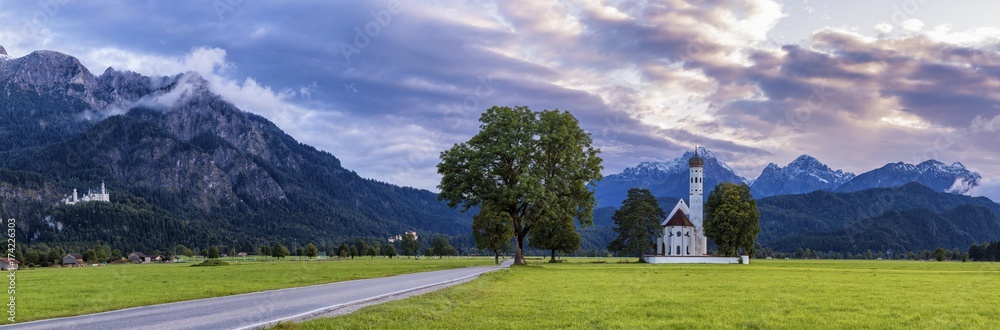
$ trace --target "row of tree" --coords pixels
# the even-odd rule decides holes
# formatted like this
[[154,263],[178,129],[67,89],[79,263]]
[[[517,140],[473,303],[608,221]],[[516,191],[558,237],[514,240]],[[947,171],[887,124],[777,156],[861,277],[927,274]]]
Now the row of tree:
[[888,259],[896,259],[901,260],[905,259],[916,260],[937,260],[941,261],[948,260],[967,260],[970,254],[961,252],[958,248],[950,249],[938,248],[934,250],[908,251],[892,252],[894,251],[874,251],[870,249],[863,252],[856,253],[837,251],[815,251],[808,248],[800,248],[791,253],[774,251],[769,248],[763,248],[756,251],[755,258],[799,259],[863,259],[867,260]]
[[990,242],[984,243],[978,245],[976,244],[971,245],[968,251],[968,257],[974,261],[1000,261],[1000,241],[994,241]]

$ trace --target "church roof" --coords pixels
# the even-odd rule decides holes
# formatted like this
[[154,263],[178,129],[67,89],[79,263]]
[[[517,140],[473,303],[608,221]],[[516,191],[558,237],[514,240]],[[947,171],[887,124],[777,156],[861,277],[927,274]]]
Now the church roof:
[[661,223],[661,227],[665,227],[671,218],[672,219],[676,213],[687,214],[691,213],[689,208],[683,199],[679,199],[676,205],[667,216]]
[[683,212],[675,212],[667,222],[664,226],[668,227],[671,226],[677,226],[694,227],[694,225],[687,217]]

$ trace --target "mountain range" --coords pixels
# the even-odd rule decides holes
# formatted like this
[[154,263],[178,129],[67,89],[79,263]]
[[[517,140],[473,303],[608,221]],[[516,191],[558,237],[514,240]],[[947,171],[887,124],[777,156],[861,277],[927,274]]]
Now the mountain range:
[[[194,72],[170,77],[149,77],[110,68],[97,77],[72,56],[50,51],[37,51],[20,58],[0,57],[0,116],[6,119],[0,125],[0,203],[5,217],[19,218],[19,240],[28,243],[92,244],[98,240],[124,250],[165,249],[177,244],[192,246],[227,243],[254,247],[275,241],[329,243],[349,237],[385,237],[411,230],[467,236],[471,229],[471,217],[446,206],[432,192],[368,180],[341,166],[337,157],[300,143],[263,117],[243,111],[209,90],[208,83]],[[105,182],[115,203],[88,203],[72,207],[59,204],[75,188],[85,191]]]
[[[710,151],[702,147],[697,150],[704,161],[705,190],[709,191],[719,182],[744,183],[748,184],[754,197],[761,198],[780,195],[801,194],[817,191],[851,192],[874,188],[882,188],[902,186],[910,182],[918,182],[936,191],[962,194],[978,184],[982,176],[969,170],[959,163],[948,165],[935,160],[928,160],[916,165],[906,164],[901,162],[888,164],[882,167],[859,175],[841,170],[834,170],[810,155],[801,155],[784,167],[771,163],[765,167],[760,176],[751,181],[740,176]],[[648,188],[656,197],[686,198],[689,190],[688,175],[689,167],[687,161],[693,156],[694,152],[687,152],[667,162],[641,162],[635,167],[626,168],[622,173],[608,175],[594,186],[598,207],[617,207],[624,198],[629,188],[635,187]]]

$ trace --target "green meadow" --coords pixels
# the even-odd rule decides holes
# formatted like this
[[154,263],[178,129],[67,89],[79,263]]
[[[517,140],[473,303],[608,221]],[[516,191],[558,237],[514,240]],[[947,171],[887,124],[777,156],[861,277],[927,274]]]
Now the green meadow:
[[813,329],[902,328],[996,329],[1000,323],[1000,263],[924,262],[920,261],[794,260],[755,260],[749,265],[702,265],[590,264],[588,259],[570,260],[564,264],[539,263],[486,274],[474,281],[440,291],[366,308],[349,315],[308,321],[300,324],[282,323],[277,328],[307,329],[356,328],[480,329],[627,328],[713,328]]
[[364,257],[353,260],[242,262],[225,258],[231,265],[218,267],[190,267],[197,262],[165,264],[131,264],[94,267],[22,269],[16,272],[16,302],[18,322],[49,318],[93,313],[139,306],[284,288],[454,268],[493,264],[492,258],[394,259]]

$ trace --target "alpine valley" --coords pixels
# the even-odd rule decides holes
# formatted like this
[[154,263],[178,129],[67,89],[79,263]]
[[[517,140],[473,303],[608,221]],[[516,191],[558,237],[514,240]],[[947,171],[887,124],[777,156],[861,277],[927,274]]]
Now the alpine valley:
[[[124,251],[151,251],[181,244],[196,247],[231,243],[246,251],[277,241],[331,245],[356,237],[381,238],[411,231],[452,236],[458,248],[471,247],[471,215],[448,207],[432,192],[366,179],[343,167],[335,156],[298,142],[267,119],[242,110],[212,92],[207,81],[194,72],[168,77],[150,77],[109,68],[97,77],[72,56],[50,51],[38,51],[16,59],[0,53],[0,164],[0,217],[18,219],[18,242],[30,245],[44,244],[76,249],[100,242]],[[757,240],[765,247],[786,251],[801,248],[828,251],[857,252],[864,249],[914,249],[966,247],[1000,235],[1000,206],[988,199],[961,195],[981,179],[959,163],[948,165],[931,159],[916,165],[896,163],[858,175],[831,168],[805,154],[783,167],[770,163],[753,182],[738,175],[711,151],[701,147],[707,191],[720,182],[747,183],[758,200],[763,231]],[[594,184],[596,199],[595,226],[582,229],[583,249],[603,250],[613,237],[611,215],[631,187],[649,188],[666,209],[688,194],[688,161],[693,150],[666,162],[643,162]],[[67,205],[62,200],[73,192],[101,187],[102,183],[109,189],[111,202]]]

